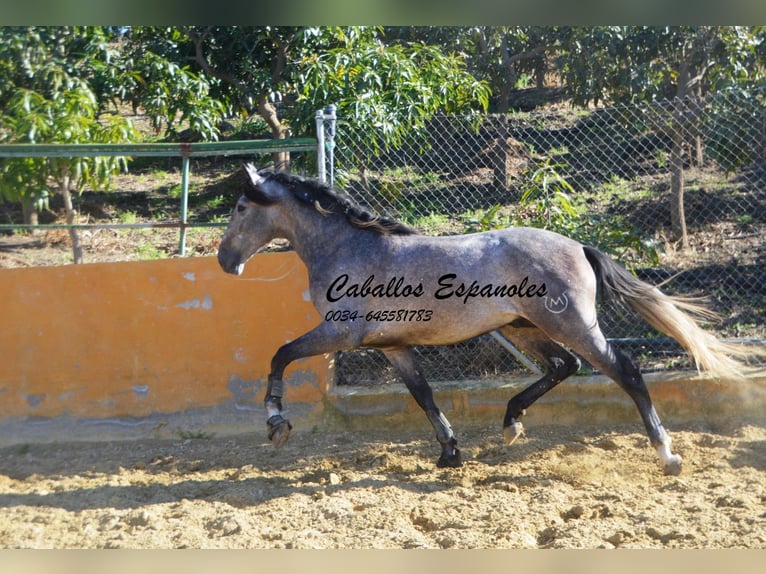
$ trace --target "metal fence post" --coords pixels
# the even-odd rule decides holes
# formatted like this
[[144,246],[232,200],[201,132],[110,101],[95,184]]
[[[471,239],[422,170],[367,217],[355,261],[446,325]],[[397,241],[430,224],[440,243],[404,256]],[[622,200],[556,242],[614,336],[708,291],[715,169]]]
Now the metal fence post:
[[182,258],[186,253],[185,245],[186,233],[186,227],[188,216],[189,168],[190,162],[188,146],[182,145],[182,166],[181,189],[181,224],[179,236],[179,254]]
[[325,144],[327,152],[327,161],[329,169],[329,185],[334,186],[334,153],[336,129],[336,122],[337,118],[336,113],[336,106],[332,104],[325,107],[324,113],[325,127],[326,132],[325,136]]
[[336,106],[332,104],[328,104],[323,110],[318,110],[315,115],[315,119],[317,136],[317,151],[318,179],[323,183],[327,183],[331,186],[334,185],[334,154],[336,127]]
[[318,178],[322,183],[326,182],[325,138],[324,135],[324,113],[322,109],[315,112],[315,118],[317,142],[317,164]]

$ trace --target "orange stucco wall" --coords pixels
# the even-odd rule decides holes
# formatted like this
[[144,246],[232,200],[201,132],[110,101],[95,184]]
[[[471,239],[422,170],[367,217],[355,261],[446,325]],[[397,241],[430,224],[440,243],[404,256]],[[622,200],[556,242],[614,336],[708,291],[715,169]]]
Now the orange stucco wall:
[[[135,417],[223,405],[260,411],[270,359],[279,346],[317,325],[320,319],[307,295],[306,268],[293,252],[257,255],[239,278],[224,274],[213,257],[141,262],[0,270],[0,418],[76,417],[81,418]],[[320,402],[330,380],[330,360],[324,356],[294,362],[286,372],[292,403],[314,404]]]

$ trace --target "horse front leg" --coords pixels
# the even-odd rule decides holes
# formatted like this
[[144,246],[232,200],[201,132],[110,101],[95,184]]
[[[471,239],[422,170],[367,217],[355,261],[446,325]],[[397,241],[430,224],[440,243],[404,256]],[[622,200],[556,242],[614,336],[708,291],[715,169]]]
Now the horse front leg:
[[285,368],[294,361],[303,358],[350,348],[349,339],[349,334],[338,332],[333,324],[325,322],[298,338],[280,347],[272,359],[271,366],[264,402],[267,414],[267,424],[268,438],[275,447],[279,447],[286,442],[293,427],[289,420],[284,417],[282,400],[284,393],[284,384],[283,377]]
[[282,401],[283,391],[283,382],[280,374],[279,378],[274,378],[273,374],[270,373],[264,403],[267,413],[267,430],[269,439],[275,447],[279,447],[286,442],[293,427],[289,420],[284,418]]
[[436,433],[436,437],[442,448],[442,453],[437,462],[437,467],[462,467],[462,458],[460,452],[457,448],[457,440],[447,419],[437,406],[433,397],[433,393],[422,372],[415,362],[413,351],[409,348],[388,350],[383,351],[388,360],[395,368],[418,405],[424,410]]

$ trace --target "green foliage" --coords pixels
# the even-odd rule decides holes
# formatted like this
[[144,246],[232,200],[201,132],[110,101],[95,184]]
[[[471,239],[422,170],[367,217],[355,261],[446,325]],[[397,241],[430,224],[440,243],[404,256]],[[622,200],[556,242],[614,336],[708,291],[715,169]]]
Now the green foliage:
[[473,213],[464,215],[463,220],[465,227],[465,233],[469,233],[489,231],[495,229],[501,229],[507,227],[511,224],[510,218],[506,215],[501,214],[501,205],[497,204],[485,210],[479,210]]
[[[584,104],[608,101],[626,103],[659,100],[674,101],[673,108],[667,115],[666,125],[655,129],[679,134],[685,131],[696,132],[700,127],[693,111],[710,94],[734,88],[750,94],[762,88],[765,75],[763,53],[758,49],[765,37],[764,27],[728,26],[600,26],[589,28],[569,28],[562,43],[561,73],[575,104]],[[683,208],[683,163],[675,160],[671,165],[671,192],[669,196],[672,234],[686,248],[688,241]],[[740,164],[747,146],[730,146],[719,141],[719,145],[714,141],[711,151],[730,165]],[[683,153],[683,139],[677,136],[673,141],[672,157],[681,157]],[[734,116],[727,114],[722,123],[735,124]]]
[[151,242],[147,241],[147,242],[141,244],[136,250],[136,254],[140,260],[155,260],[162,259],[168,255]]
[[526,185],[521,195],[520,204],[529,210],[532,220],[546,229],[565,229],[571,226],[578,214],[572,203],[570,196],[574,190],[564,177],[558,173],[557,168],[566,167],[560,164],[551,164],[547,157],[544,162],[533,170],[530,176],[525,179]]
[[303,59],[299,81],[301,89],[296,106],[296,116],[303,119],[303,124],[328,102],[336,103],[339,118],[364,127],[366,143],[375,153],[386,148],[396,148],[424,133],[428,120],[437,113],[458,113],[486,110],[490,98],[487,84],[477,80],[466,71],[462,60],[457,54],[446,54],[441,48],[420,44],[386,46],[376,39],[367,37],[361,42],[346,45],[320,53],[307,54]]
[[703,127],[706,134],[706,151],[709,157],[717,161],[720,166],[729,173],[757,158],[761,149],[763,134],[757,128],[761,123],[766,113],[766,91],[763,87],[753,93],[749,91],[733,88],[712,98],[711,104],[713,113],[706,115],[707,123]]
[[283,137],[288,124],[293,135],[314,135],[314,113],[330,103],[337,103],[342,118],[354,118],[387,144],[400,140],[436,111],[462,111],[469,107],[487,109],[489,89],[465,71],[461,57],[446,53],[442,48],[420,44],[409,46],[383,44],[380,27],[337,27],[252,26],[240,27],[190,26],[186,27],[137,27],[129,29],[124,38],[125,50],[118,69],[103,75],[122,100],[129,100],[149,113],[156,129],[165,128],[170,133],[182,122],[204,139],[218,138],[218,122],[225,117],[249,118],[260,114],[275,137]]
[[596,26],[586,27],[561,28],[560,71],[568,91],[576,104],[598,103],[603,101],[622,102],[647,101],[672,98],[679,95],[679,79],[686,78],[689,84],[681,87],[684,94],[692,92],[701,95],[735,85],[752,88],[762,83],[764,74],[763,57],[757,50],[763,42],[764,27],[744,26]]
[[405,44],[420,43],[445,47],[461,54],[467,71],[477,78],[486,82],[491,91],[490,111],[506,113],[509,107],[508,100],[512,90],[526,87],[534,80],[535,85],[542,85],[550,63],[554,60],[559,43],[560,27],[556,26],[453,26],[449,27],[422,26],[384,28],[387,42]]
[[644,240],[622,221],[617,218],[589,212],[582,203],[578,204],[574,199],[575,190],[557,170],[566,166],[551,163],[546,159],[543,163],[534,168],[525,180],[527,183],[522,191],[519,206],[520,210],[511,220],[513,225],[543,228],[559,233],[587,245],[592,245],[616,255],[623,260],[640,260],[645,262],[658,263],[659,257],[656,246],[653,242]]
[[423,233],[427,235],[432,235],[437,233],[444,229],[449,227],[451,220],[448,215],[435,213],[428,214],[430,215],[419,217],[415,217],[405,214],[403,220]]
[[149,117],[156,132],[164,131],[164,136],[172,138],[177,137],[179,127],[184,126],[202,140],[214,141],[218,139],[220,122],[228,111],[227,101],[216,98],[212,92],[214,80],[203,74],[193,71],[189,65],[180,65],[139,45],[124,56],[119,66],[110,66],[105,71],[114,85],[116,94],[123,100],[131,101],[135,107],[140,107]]
[[[0,105],[0,143],[118,143],[132,141],[136,135],[130,122],[118,116],[104,111],[105,93],[96,89],[98,82],[91,83],[100,67],[109,56],[108,35],[100,28],[75,29],[65,28],[30,28],[20,29],[0,28]],[[81,191],[87,184],[98,189],[108,186],[110,175],[127,166],[127,159],[119,157],[74,158],[32,158],[6,159],[0,166],[0,197],[40,208],[45,206],[52,190],[48,181],[53,178],[60,191]]]

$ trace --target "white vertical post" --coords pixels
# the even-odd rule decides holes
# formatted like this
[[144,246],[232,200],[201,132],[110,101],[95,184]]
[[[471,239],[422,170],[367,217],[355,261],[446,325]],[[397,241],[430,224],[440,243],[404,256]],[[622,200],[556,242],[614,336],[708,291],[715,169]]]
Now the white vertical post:
[[188,152],[184,152],[182,158],[182,180],[181,185],[182,189],[181,204],[181,226],[179,236],[179,255],[183,258],[186,254],[186,246],[185,244],[187,232],[186,228],[188,215],[189,174],[189,161],[190,163]]
[[336,129],[336,122],[337,118],[336,113],[336,105],[330,104],[324,109],[324,117],[326,128],[326,137],[327,159],[329,166],[329,185],[334,186],[334,153]]
[[322,110],[318,110],[315,114],[315,118],[317,139],[317,160],[318,178],[322,183],[326,183],[325,147],[324,126],[324,114]]
[[324,110],[318,110],[315,114],[315,119],[317,135],[317,155],[318,179],[324,183],[328,183],[331,187],[334,183],[334,154],[336,127],[336,106],[332,104],[325,106]]

